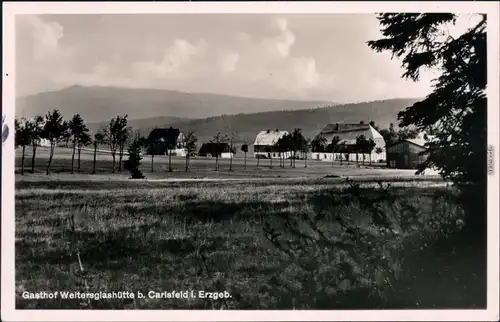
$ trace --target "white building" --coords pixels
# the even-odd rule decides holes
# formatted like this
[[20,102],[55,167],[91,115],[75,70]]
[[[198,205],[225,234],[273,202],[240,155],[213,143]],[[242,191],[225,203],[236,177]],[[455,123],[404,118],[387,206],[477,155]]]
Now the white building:
[[[337,124],[328,124],[320,133],[327,141],[327,145],[330,144],[335,136],[340,138],[339,144],[345,143],[347,150],[341,153],[337,153],[312,151],[312,160],[328,161],[339,160],[359,162],[365,161],[378,162],[382,160],[386,160],[386,151],[385,140],[381,134],[369,124],[335,123]],[[362,134],[367,140],[371,139],[375,142],[375,146],[370,155],[368,154],[356,153],[354,147],[356,143],[356,139]]]
[[290,132],[277,130],[272,131],[268,130],[259,132],[254,142],[254,158],[288,158],[292,155],[292,151],[282,151],[277,145],[278,140]]

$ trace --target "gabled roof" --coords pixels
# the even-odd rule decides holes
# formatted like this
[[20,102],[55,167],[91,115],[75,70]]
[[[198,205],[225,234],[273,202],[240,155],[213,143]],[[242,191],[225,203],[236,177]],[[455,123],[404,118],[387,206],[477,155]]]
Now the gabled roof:
[[[337,123],[335,124],[329,124],[319,133],[322,135],[334,136],[338,136],[342,139],[354,135],[358,135],[364,134],[367,138],[378,139],[383,139],[383,136],[374,128],[370,124],[348,123]],[[352,144],[347,141],[353,141],[352,139],[345,139],[347,144]],[[354,139],[353,145],[355,143]]]
[[319,133],[323,134],[338,133],[345,132],[364,131],[369,129],[370,125],[369,124],[349,123],[337,123],[335,124],[329,124]]
[[203,154],[208,153],[212,154],[215,153],[221,153],[230,152],[230,147],[228,143],[221,143],[209,142],[207,143],[203,143],[199,150],[199,154]]
[[424,147],[425,143],[430,142],[435,139],[435,136],[429,135],[424,134],[426,133],[419,133],[416,138],[412,139],[402,139],[395,142],[389,145],[390,146],[392,146],[398,144],[402,142],[407,142],[411,143],[420,147]]
[[163,138],[165,141],[167,138],[171,138],[177,140],[177,139],[181,133],[182,132],[178,129],[174,128],[155,128],[150,132],[149,137],[150,138],[155,137],[156,139]]
[[288,131],[272,130],[266,130],[258,133],[255,140],[254,145],[275,145],[280,138],[289,133]]

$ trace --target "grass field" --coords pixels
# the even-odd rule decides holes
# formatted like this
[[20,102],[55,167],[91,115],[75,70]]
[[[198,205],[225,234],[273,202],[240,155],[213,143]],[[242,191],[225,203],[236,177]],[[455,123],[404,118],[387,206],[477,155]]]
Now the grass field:
[[[54,161],[54,175],[46,176],[41,152],[35,174],[16,175],[16,262],[17,308],[67,308],[120,309],[126,308],[165,309],[284,309],[453,308],[484,308],[486,304],[486,258],[484,246],[461,242],[456,223],[464,214],[456,202],[456,192],[430,176],[416,179],[405,172],[388,172],[384,181],[395,181],[389,193],[367,178],[389,170],[312,164],[307,168],[258,170],[254,163],[244,172],[241,161],[236,161],[235,171],[209,171],[214,164],[211,160],[192,161],[192,172],[184,173],[180,160],[176,160],[174,172],[160,171],[166,165],[165,160],[158,160],[156,172],[150,173],[146,164],[144,171],[150,180],[127,180],[127,173],[109,175],[109,160],[99,160],[99,175],[89,175],[89,157],[82,159],[82,174],[68,174],[68,159],[62,152]],[[154,292],[196,290],[229,292],[233,297],[226,299],[153,299],[81,301],[77,300],[28,300],[21,297],[23,290],[31,292],[44,291],[107,291]],[[382,209],[389,219],[392,233],[382,229],[371,209]],[[211,178],[217,181],[160,181],[168,179]],[[365,182],[360,186],[352,182],[342,183],[342,176],[349,176]],[[239,179],[235,181],[220,181],[227,178]]]

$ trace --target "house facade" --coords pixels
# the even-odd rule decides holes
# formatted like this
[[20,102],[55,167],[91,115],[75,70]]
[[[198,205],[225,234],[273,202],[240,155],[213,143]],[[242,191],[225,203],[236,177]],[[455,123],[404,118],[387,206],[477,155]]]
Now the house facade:
[[[328,161],[337,160],[359,162],[363,161],[380,162],[386,160],[386,145],[383,136],[374,128],[369,124],[337,123],[335,124],[329,124],[319,133],[327,139],[327,144],[331,143],[334,137],[336,136],[340,139],[339,144],[344,144],[344,151],[332,152],[316,151],[312,151],[311,156],[313,160]],[[356,153],[356,139],[362,134],[367,140],[371,139],[374,141],[375,145],[371,153]]]
[[151,131],[148,137],[149,145],[147,149],[147,154],[161,155],[186,156],[187,150],[184,145],[185,138],[183,133],[179,129],[169,128],[156,128]]
[[254,142],[254,157],[257,158],[288,158],[292,156],[292,151],[283,151],[277,145],[278,140],[290,132],[277,130],[268,130],[262,131],[258,133]]
[[426,136],[425,134],[421,133],[414,139],[399,140],[387,146],[387,164],[389,168],[406,169],[415,169],[427,159],[427,155],[421,153],[426,150],[424,146],[427,141],[432,140],[433,136]]
[[198,156],[205,157],[216,157],[218,154],[219,158],[234,158],[235,153],[234,149],[232,152],[228,143],[215,143],[212,142],[208,143],[204,143],[200,148],[199,153],[198,151]]
[[50,141],[47,139],[42,138],[40,139],[36,142],[37,147],[38,146],[43,147],[50,147],[51,145]]

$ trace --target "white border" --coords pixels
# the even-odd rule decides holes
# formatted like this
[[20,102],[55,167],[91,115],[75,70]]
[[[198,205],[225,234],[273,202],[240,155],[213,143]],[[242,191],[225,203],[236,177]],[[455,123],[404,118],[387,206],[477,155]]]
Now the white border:
[[[401,2],[286,2],[279,1],[258,3],[186,2],[165,3],[99,2],[76,3],[66,2],[19,2],[3,2],[3,82],[2,113],[7,115],[6,121],[11,131],[11,135],[3,145],[2,166],[2,219],[1,320],[6,321],[112,321],[252,321],[256,320],[267,321],[340,321],[344,320],[359,321],[368,320],[449,321],[497,321],[499,317],[499,234],[499,206],[498,202],[499,190],[499,144],[499,61],[499,15],[500,5],[495,2],[447,2],[425,1]],[[453,12],[458,13],[483,12],[488,14],[488,144],[494,146],[494,174],[488,177],[488,287],[487,310],[431,310],[337,311],[202,311],[198,310],[186,311],[165,311],[129,310],[125,311],[41,310],[15,310],[15,282],[14,229],[15,225],[14,212],[14,154],[6,151],[14,151],[14,96],[15,73],[14,18],[15,14],[52,14],[75,13],[84,14],[124,13],[128,14],[145,13],[253,13],[257,14],[272,13],[290,14],[297,13],[372,13],[385,11],[392,12]]]

